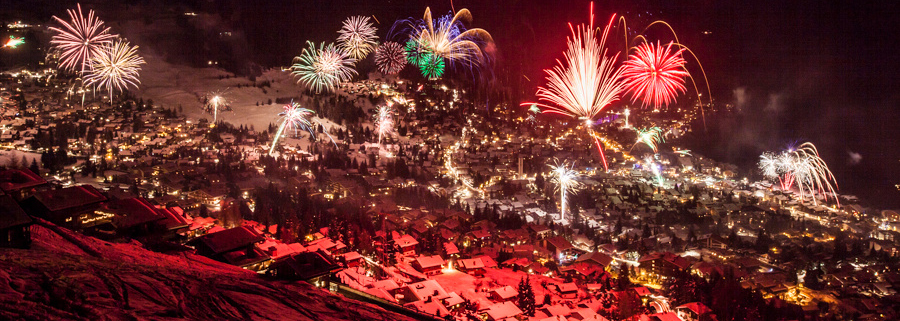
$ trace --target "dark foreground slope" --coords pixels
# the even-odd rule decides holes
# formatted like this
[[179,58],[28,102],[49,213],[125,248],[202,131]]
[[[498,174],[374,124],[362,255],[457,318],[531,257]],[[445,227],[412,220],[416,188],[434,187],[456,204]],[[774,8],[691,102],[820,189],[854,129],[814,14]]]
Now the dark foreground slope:
[[65,229],[43,223],[32,227],[34,243],[31,250],[0,249],[0,319],[67,320],[172,320],[179,319],[202,320],[408,320],[404,316],[328,293],[301,282],[290,283],[266,281],[252,273],[191,254],[166,255],[148,251],[135,244],[114,244],[79,235]]

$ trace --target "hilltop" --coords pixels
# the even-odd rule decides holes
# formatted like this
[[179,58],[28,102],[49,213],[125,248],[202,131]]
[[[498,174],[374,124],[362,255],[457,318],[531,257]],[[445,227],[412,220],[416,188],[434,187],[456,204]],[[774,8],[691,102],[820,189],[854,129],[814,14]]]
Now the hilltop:
[[254,273],[186,252],[170,255],[148,251],[135,242],[123,244],[107,242],[81,235],[45,222],[31,226],[33,242],[31,250],[0,249],[0,319],[132,320],[136,319],[169,320],[189,319],[300,320],[404,320],[408,318],[371,305],[349,300],[302,282],[278,282],[265,280]]

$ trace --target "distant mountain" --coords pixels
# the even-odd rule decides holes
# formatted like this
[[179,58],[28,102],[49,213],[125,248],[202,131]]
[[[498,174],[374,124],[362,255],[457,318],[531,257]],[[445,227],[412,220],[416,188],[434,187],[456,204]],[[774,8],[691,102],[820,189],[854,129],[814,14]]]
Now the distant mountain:
[[169,255],[144,250],[139,244],[115,244],[84,236],[43,222],[31,228],[33,243],[31,250],[0,249],[0,319],[9,320],[245,320],[411,320],[407,317],[371,305],[350,300],[313,287],[307,283],[267,281],[248,271],[188,253]]

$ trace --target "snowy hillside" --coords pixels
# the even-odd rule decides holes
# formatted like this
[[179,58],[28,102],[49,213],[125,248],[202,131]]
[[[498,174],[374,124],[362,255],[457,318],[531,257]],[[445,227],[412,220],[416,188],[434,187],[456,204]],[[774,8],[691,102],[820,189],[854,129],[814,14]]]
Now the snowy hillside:
[[267,281],[250,272],[191,254],[166,255],[148,251],[135,244],[114,244],[83,236],[47,223],[32,226],[33,245],[31,250],[0,249],[0,320],[51,320],[55,319],[78,320],[130,320],[139,319],[172,320],[184,319],[197,320],[405,320],[409,318],[376,307],[336,296],[302,282],[291,283]]

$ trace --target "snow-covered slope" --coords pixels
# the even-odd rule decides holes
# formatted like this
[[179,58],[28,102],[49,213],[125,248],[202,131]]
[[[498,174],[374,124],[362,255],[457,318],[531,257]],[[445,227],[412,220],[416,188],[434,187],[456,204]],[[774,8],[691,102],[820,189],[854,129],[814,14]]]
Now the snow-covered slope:
[[0,249],[0,319],[9,320],[126,320],[162,320],[408,320],[408,318],[371,305],[350,300],[313,287],[303,282],[276,282],[263,279],[250,272],[191,254],[166,255],[145,250],[136,244],[115,244],[83,236],[47,223],[32,226],[33,245],[31,250]]

